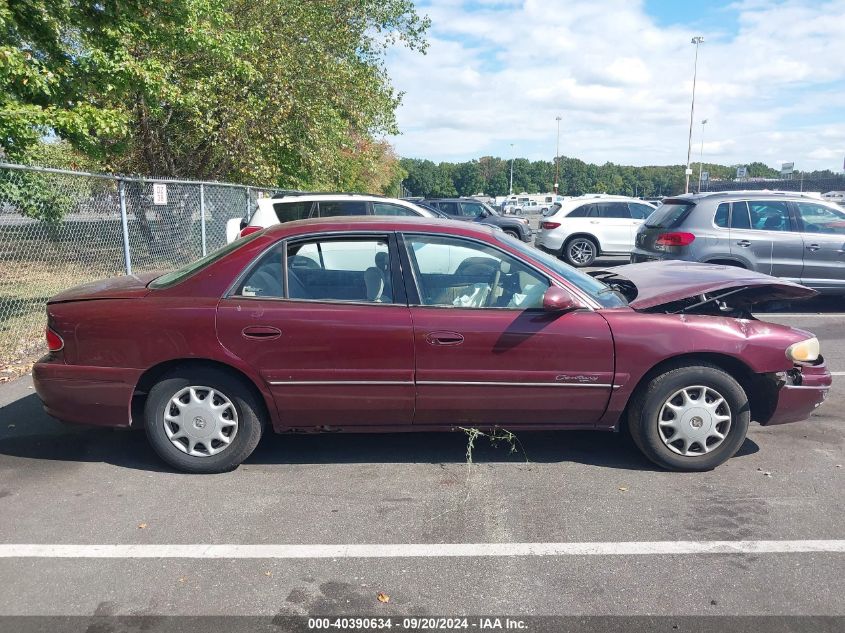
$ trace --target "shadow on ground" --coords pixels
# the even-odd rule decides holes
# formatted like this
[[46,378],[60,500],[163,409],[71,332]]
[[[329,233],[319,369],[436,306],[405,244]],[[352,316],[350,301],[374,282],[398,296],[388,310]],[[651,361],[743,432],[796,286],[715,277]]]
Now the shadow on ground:
[[[4,456],[56,462],[103,462],[126,468],[162,472],[171,471],[151,449],[143,432],[67,426],[51,419],[42,412],[39,400],[33,393],[0,408],[0,459]],[[412,463],[461,463],[466,461],[467,438],[462,432],[450,433],[403,433],[284,435],[267,434],[246,464]],[[523,451],[510,452],[508,445],[491,446],[486,438],[481,437],[476,440],[473,458],[474,463],[515,463],[527,461],[538,463],[572,462],[608,468],[632,470],[657,470],[639,452],[625,434],[586,431],[522,432],[516,430]],[[755,454],[760,449],[752,440],[746,439],[737,456]]]

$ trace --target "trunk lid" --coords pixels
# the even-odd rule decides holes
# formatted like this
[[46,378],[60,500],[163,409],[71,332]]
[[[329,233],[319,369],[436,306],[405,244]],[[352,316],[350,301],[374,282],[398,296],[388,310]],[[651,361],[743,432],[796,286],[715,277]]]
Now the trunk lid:
[[698,297],[703,294],[709,295],[731,293],[731,303],[745,307],[765,301],[806,299],[815,296],[817,292],[799,284],[737,267],[689,262],[678,260],[666,260],[618,266],[612,269],[592,271],[591,275],[620,290],[628,299],[629,306],[639,311]]
[[68,289],[50,298],[47,303],[52,304],[74,301],[82,301],[106,299],[119,299],[138,298],[147,295],[150,291],[146,285],[151,281],[162,274],[159,272],[143,273],[97,280]]

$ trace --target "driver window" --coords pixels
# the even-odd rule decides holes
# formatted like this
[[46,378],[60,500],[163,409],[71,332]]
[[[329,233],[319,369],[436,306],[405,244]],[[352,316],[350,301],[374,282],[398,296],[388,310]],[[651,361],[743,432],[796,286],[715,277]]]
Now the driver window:
[[542,308],[542,298],[549,285],[549,280],[514,258],[486,245],[457,238],[437,236],[405,236],[419,292],[421,305],[446,307],[525,309]]
[[804,232],[815,233],[845,234],[845,213],[828,207],[816,204],[799,202],[801,203],[796,203],[803,225]]

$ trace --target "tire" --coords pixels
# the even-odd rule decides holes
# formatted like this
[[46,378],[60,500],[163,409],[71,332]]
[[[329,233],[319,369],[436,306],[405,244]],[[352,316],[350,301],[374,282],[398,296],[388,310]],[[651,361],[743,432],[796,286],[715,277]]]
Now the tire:
[[[708,471],[723,463],[733,456],[744,442],[750,420],[750,409],[746,392],[732,376],[716,366],[703,363],[673,368],[654,378],[632,398],[628,408],[628,428],[634,442],[647,458],[665,469],[677,471]],[[709,408],[695,405],[703,396]],[[722,440],[711,434],[715,431],[725,436]],[[718,402],[716,395],[724,401],[712,408],[713,403]],[[674,430],[675,419],[680,423],[679,430]],[[687,450],[683,455],[685,441],[690,441]]]
[[[242,380],[224,371],[213,368],[178,368],[163,377],[150,391],[145,406],[145,428],[149,442],[163,460],[180,471],[191,473],[220,473],[233,470],[251,454],[260,440],[264,426],[264,408],[251,388]],[[192,438],[178,436],[183,426],[178,422],[184,417],[190,424],[189,428],[195,442],[192,454],[187,453]],[[206,398],[214,397],[212,404],[222,408],[219,424],[211,416],[216,416],[216,410],[207,410]],[[184,411],[171,402],[181,393],[179,400],[188,410]],[[231,438],[228,443],[218,439],[217,431]],[[165,419],[166,411],[170,417],[169,421]]]
[[572,238],[565,243],[562,252],[563,258],[571,265],[575,267],[583,267],[590,266],[595,260],[599,253],[599,248],[597,242],[593,239],[588,237],[581,236]]
[[521,236],[515,231],[510,229],[505,229],[504,232],[505,233],[519,240],[521,240]]

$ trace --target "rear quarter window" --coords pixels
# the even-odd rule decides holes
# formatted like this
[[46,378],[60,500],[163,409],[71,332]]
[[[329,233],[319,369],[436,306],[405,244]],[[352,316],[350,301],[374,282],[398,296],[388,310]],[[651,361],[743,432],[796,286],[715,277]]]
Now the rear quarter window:
[[719,227],[724,228],[728,228],[729,226],[730,205],[727,203],[721,203],[718,207],[714,217],[714,224]]
[[286,222],[303,219],[306,219],[310,217],[312,207],[314,203],[310,201],[297,201],[293,202],[283,202],[275,203],[273,207],[279,222]]

